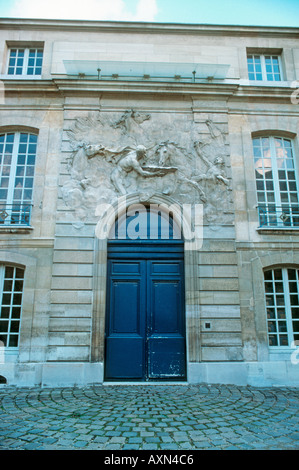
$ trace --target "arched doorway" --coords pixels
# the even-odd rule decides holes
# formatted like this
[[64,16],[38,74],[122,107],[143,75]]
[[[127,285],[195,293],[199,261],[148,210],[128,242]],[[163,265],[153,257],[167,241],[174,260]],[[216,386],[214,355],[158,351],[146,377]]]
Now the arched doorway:
[[158,210],[152,206],[131,208],[122,216],[117,219],[111,230],[108,242],[106,316],[105,341],[105,381],[135,381],[186,380],[186,335],[184,285],[184,245],[180,228],[169,214]]

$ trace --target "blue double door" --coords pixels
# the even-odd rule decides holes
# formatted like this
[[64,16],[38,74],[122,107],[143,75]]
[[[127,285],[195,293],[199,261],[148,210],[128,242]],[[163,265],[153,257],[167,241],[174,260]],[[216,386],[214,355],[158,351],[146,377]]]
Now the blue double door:
[[161,244],[154,245],[141,244],[130,245],[110,242],[108,250],[107,304],[105,346],[105,380],[132,380],[140,381],[155,380],[186,380],[186,355],[184,295],[184,273],[183,248],[181,244]]

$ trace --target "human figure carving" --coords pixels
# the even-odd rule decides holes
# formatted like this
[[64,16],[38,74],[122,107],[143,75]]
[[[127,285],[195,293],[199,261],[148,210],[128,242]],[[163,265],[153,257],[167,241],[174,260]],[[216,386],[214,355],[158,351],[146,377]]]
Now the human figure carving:
[[227,186],[229,185],[229,181],[226,177],[225,173],[224,168],[225,163],[223,158],[219,156],[215,158],[213,162],[212,162],[206,158],[202,150],[202,149],[205,144],[200,142],[194,142],[194,147],[198,154],[201,159],[205,162],[208,167],[207,173],[195,176],[194,179],[197,181],[211,181],[215,183],[219,181],[223,183]]
[[133,171],[142,176],[147,177],[159,176],[159,170],[155,171],[147,171],[142,168],[139,161],[146,156],[146,148],[140,144],[136,149],[129,152],[126,156],[119,160],[118,164],[114,169],[111,174],[111,180],[118,192],[125,196],[126,192],[123,183],[123,178],[125,178],[127,174]]

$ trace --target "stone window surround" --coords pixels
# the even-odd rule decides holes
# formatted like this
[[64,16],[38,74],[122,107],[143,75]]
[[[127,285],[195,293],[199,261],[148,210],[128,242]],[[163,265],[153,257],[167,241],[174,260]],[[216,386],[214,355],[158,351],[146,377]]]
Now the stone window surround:
[[41,75],[29,75],[25,74],[21,75],[8,75],[8,66],[10,54],[10,50],[14,48],[19,49],[21,48],[26,49],[44,49],[44,45],[45,45],[44,41],[32,41],[7,41],[5,45],[4,54],[1,73],[1,78],[8,79],[30,79],[30,80],[34,79],[41,80],[43,73],[43,67]]
[[34,310],[34,288],[36,276],[36,270],[37,260],[33,257],[17,253],[11,252],[7,250],[0,250],[0,265],[10,265],[24,269],[24,278],[22,302],[22,313],[20,329],[19,344],[18,348],[4,348],[5,352],[5,360],[12,361],[19,361],[24,362],[28,361],[30,353],[30,334],[27,333],[32,330]]
[[291,347],[280,347],[270,348],[268,345],[268,337],[266,311],[266,305],[264,289],[264,271],[279,268],[285,268],[289,267],[298,269],[299,265],[299,254],[295,251],[291,251],[287,253],[284,250],[280,251],[271,251],[270,249],[268,255],[259,255],[257,251],[255,258],[251,260],[251,269],[253,274],[253,292],[249,294],[253,295],[254,303],[253,309],[255,326],[257,334],[257,357],[258,361],[265,361],[290,359],[290,354],[295,349]]

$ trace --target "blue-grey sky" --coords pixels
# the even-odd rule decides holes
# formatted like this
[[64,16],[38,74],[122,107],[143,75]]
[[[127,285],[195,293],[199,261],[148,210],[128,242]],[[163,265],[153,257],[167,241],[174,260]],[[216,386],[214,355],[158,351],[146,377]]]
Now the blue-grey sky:
[[292,26],[299,27],[299,0],[0,0],[0,17],[68,19],[158,22],[177,23],[220,24],[243,25],[286,26]]

